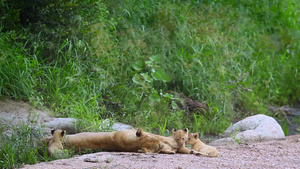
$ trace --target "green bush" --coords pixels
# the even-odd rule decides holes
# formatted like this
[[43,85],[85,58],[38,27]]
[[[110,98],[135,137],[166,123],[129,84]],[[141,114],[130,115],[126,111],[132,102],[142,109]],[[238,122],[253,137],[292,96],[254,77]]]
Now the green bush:
[[[86,125],[86,130],[97,130],[99,121],[106,118],[111,118],[153,131],[162,133],[171,129],[189,127],[191,131],[217,134],[223,131],[235,120],[252,114],[268,113],[267,105],[286,105],[299,101],[299,60],[299,11],[299,4],[292,0],[276,1],[166,1],[141,0],[137,1],[64,1],[58,0],[45,2],[28,0],[21,3],[14,1],[1,1],[1,35],[0,86],[1,96],[27,100],[36,106],[46,106],[52,109],[55,115],[60,116],[86,119],[94,125]],[[181,93],[194,100],[205,101],[209,108],[207,112],[201,114],[196,112],[188,113],[178,107],[177,102],[184,102],[176,93]]]

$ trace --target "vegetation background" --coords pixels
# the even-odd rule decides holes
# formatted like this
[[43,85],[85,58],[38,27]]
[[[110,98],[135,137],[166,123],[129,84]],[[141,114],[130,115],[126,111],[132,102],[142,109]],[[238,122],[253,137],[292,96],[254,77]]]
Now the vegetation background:
[[[83,1],[71,0],[22,0],[0,0],[0,97],[26,101],[38,108],[46,107],[51,109],[55,116],[83,119],[89,122],[82,130],[88,131],[99,130],[99,122],[108,118],[132,125],[150,131],[162,134],[171,129],[188,127],[192,132],[219,134],[235,121],[244,117],[260,113],[276,116],[288,135],[287,124],[282,114],[270,112],[268,106],[296,105],[300,99],[300,52],[300,11],[299,0],[173,0],[87,0]],[[38,147],[28,144],[32,138],[28,136],[29,129],[25,126],[1,144],[0,153],[0,164],[5,168],[17,167],[24,163],[35,163],[41,160],[48,160],[44,155],[38,155]],[[179,105],[184,105],[184,98],[206,103],[207,109],[203,111],[196,110],[188,111]],[[16,147],[16,143],[30,148],[21,150]]]

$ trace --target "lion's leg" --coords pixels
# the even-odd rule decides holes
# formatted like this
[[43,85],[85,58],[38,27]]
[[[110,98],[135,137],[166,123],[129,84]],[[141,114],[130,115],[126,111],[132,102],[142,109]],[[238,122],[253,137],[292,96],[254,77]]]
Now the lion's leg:
[[48,146],[49,142],[53,139],[53,136],[48,136],[50,137],[46,137],[42,138],[41,142],[44,144],[47,144]]
[[154,153],[152,152],[148,149],[143,149],[143,148],[139,150],[138,149],[138,153],[144,153],[148,155],[152,155],[153,154],[154,155],[158,153]]
[[191,150],[185,147],[182,147],[178,149],[178,151],[179,153],[190,154],[200,155],[200,153],[194,150]]
[[160,151],[160,153],[171,154],[175,154],[177,152],[173,151],[167,150],[164,149]]
[[200,150],[199,148],[199,153],[204,156],[213,157],[217,157],[218,156],[218,152],[217,152],[216,148],[208,146],[206,146],[202,147]]
[[173,150],[171,146],[167,144],[163,144],[163,148],[162,149],[159,153],[171,154],[175,154],[177,152],[173,151]]
[[152,151],[149,149],[144,147],[140,147],[142,148],[137,151],[140,153],[150,153]]

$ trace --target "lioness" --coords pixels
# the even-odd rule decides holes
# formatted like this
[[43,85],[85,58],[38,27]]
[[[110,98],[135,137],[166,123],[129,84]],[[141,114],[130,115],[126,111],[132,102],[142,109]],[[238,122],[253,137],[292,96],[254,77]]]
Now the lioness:
[[178,130],[174,129],[172,130],[173,134],[171,136],[167,137],[162,136],[149,133],[147,134],[149,134],[156,137],[160,141],[163,143],[163,149],[160,151],[161,153],[174,154],[177,152],[187,154],[194,154],[199,155],[199,153],[195,151],[189,149],[185,147],[185,142],[187,141],[188,137],[188,128],[183,129],[185,130]]
[[47,149],[49,154],[52,155],[56,152],[58,152],[62,150],[63,150],[62,140],[63,140],[65,132],[61,130],[51,130],[51,135],[52,133],[53,137],[50,141],[48,145],[48,148]]
[[[65,147],[70,149],[71,148],[75,148],[75,151],[80,151],[84,149],[89,149],[96,150],[101,149],[107,151],[126,151],[130,152],[153,153],[157,153],[163,148],[163,144],[155,137],[148,134],[141,129],[136,130],[126,130],[111,132],[88,132],[80,133],[72,135],[66,135],[64,138]],[[45,142],[50,139],[46,137],[42,140]]]
[[200,140],[199,138],[199,134],[197,133],[190,133],[188,137],[187,144],[190,145],[188,144],[192,145],[192,149],[199,152],[202,155],[212,157],[216,157],[218,156],[218,152],[216,148],[212,146],[207,145]]

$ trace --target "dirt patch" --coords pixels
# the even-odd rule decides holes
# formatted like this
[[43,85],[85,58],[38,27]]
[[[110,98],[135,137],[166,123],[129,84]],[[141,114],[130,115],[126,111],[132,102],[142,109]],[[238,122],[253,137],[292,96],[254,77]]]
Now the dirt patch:
[[39,110],[32,107],[32,106],[25,102],[21,101],[16,101],[9,99],[5,100],[0,100],[0,125],[3,130],[5,134],[10,135],[13,129],[13,128],[18,127],[24,124],[28,126],[33,127],[33,133],[38,133],[36,132],[40,130],[42,124],[46,122],[50,121],[54,119],[51,115],[51,114],[49,110]]
[[145,154],[137,153],[115,152],[103,152],[78,156],[68,159],[63,159],[49,162],[45,162],[33,165],[26,165],[22,168],[31,169],[45,169],[43,168],[52,169],[63,168],[67,169],[84,168],[112,168],[116,169],[151,168],[159,169],[168,168],[174,169],[195,168],[299,168],[300,164],[300,135],[296,135],[292,136],[288,136],[285,140],[275,140],[262,142],[258,142],[251,144],[243,144],[232,146],[218,146],[219,156],[214,158],[209,157],[181,154],[168,155],[166,154]]
[[36,125],[40,125],[42,122],[46,122],[51,120],[54,119],[50,116],[50,112],[48,110],[46,111],[42,111],[34,108],[27,103],[22,101],[16,101],[8,99],[4,101],[0,100],[0,124],[8,125],[6,124],[8,124],[12,126],[20,125],[25,122],[26,123],[36,123]]

